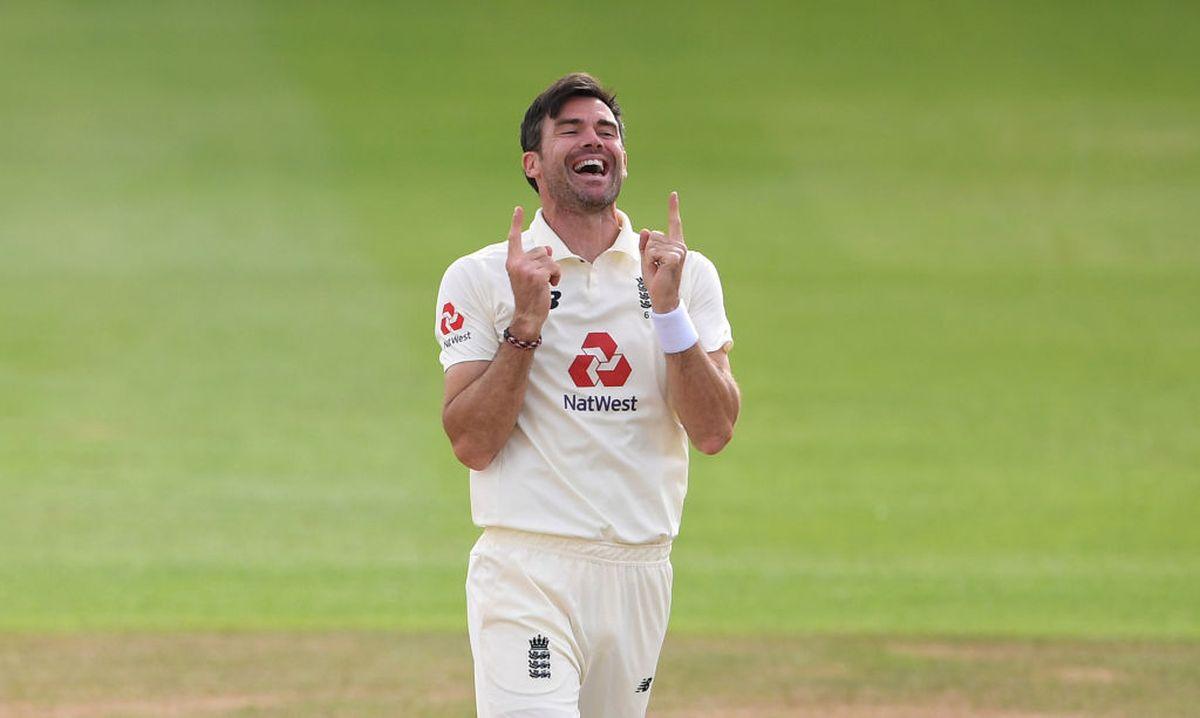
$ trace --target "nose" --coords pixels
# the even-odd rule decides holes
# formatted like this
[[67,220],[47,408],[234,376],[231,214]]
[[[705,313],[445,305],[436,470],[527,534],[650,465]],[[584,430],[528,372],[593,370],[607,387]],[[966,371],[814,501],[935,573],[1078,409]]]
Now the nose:
[[603,144],[603,140],[599,134],[595,127],[587,127],[584,131],[583,141],[585,146],[594,147],[601,147]]

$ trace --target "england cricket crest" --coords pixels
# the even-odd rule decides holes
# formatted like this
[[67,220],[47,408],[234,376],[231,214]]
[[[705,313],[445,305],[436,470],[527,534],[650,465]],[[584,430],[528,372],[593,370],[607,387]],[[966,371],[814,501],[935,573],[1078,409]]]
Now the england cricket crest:
[[536,679],[541,678],[549,679],[551,675],[550,664],[550,652],[548,646],[548,639],[539,634],[529,640],[528,662],[530,678]]

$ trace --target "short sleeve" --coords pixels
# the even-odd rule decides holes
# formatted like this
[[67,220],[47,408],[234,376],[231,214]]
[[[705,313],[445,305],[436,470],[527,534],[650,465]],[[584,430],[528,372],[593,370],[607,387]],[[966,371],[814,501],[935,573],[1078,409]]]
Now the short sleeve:
[[714,264],[706,257],[696,251],[688,251],[686,262],[690,265],[691,283],[690,292],[686,301],[688,313],[697,329],[700,347],[707,353],[723,348],[729,349],[733,341],[731,327],[726,314],[723,299],[723,293],[718,273]]
[[435,310],[434,335],[440,346],[439,358],[444,370],[455,364],[466,361],[493,360],[499,345],[494,328],[494,307],[489,300],[490,292],[480,266],[470,257],[463,257],[452,264],[445,273],[440,284]]

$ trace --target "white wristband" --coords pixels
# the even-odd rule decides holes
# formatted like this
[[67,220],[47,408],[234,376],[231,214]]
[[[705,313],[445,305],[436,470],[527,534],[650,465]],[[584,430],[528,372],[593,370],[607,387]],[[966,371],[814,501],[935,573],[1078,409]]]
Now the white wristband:
[[651,319],[660,344],[664,352],[670,354],[682,352],[690,348],[698,342],[698,334],[687,312],[681,304],[671,311],[663,314],[652,312]]

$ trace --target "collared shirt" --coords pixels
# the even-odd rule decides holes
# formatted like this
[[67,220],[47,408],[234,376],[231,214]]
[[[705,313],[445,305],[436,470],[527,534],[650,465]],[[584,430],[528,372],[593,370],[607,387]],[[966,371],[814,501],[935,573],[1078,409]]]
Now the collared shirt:
[[[473,522],[482,527],[493,526],[600,541],[639,544],[672,540],[678,533],[687,481],[687,433],[666,400],[666,361],[652,326],[650,298],[641,276],[639,236],[624,213],[617,212],[622,227],[612,246],[590,263],[571,252],[538,212],[522,238],[523,247],[550,246],[562,273],[559,285],[551,288],[552,307],[542,330],[542,345],[536,349],[523,402],[513,432],[495,459],[483,470],[469,472]],[[435,333],[444,370],[461,361],[493,360],[512,318],[514,299],[506,270],[507,242],[499,242],[454,261],[442,279],[436,306]],[[714,351],[733,343],[718,276],[712,261],[689,248],[680,289],[681,301],[695,324],[703,351]]]

